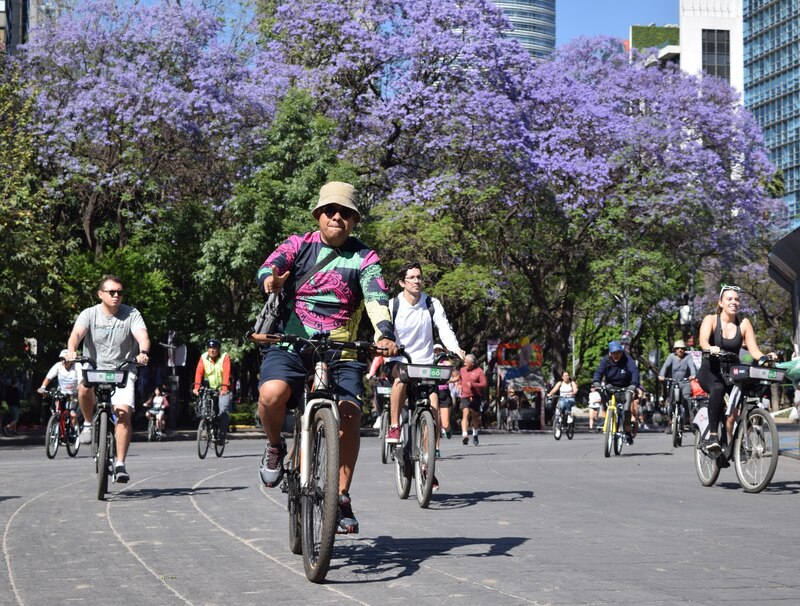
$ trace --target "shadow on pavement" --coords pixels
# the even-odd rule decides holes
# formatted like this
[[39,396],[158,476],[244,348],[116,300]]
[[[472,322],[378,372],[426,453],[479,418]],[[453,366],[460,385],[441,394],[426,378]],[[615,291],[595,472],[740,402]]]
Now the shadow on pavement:
[[512,557],[510,551],[526,542],[528,538],[520,537],[473,538],[448,536],[444,537],[406,538],[400,539],[383,535],[372,539],[372,546],[364,542],[337,543],[334,553],[335,560],[332,564],[331,569],[348,569],[358,579],[338,582],[325,581],[331,584],[348,584],[381,583],[415,574],[424,562],[432,557],[463,558],[482,558],[502,556]]
[[[162,497],[183,496],[194,496],[214,493],[233,492],[247,489],[250,486],[240,486],[232,487],[228,486],[216,487],[204,486],[198,489],[193,489],[189,487],[181,488],[165,488],[161,489],[149,488],[127,490],[117,493],[113,493],[113,501],[125,501],[150,499]],[[110,484],[110,488],[117,485]]]
[[479,492],[460,494],[435,494],[431,502],[430,508],[434,510],[445,510],[466,508],[484,502],[518,502],[527,499],[531,499],[535,497],[533,491],[513,491],[509,492],[489,491],[481,491]]

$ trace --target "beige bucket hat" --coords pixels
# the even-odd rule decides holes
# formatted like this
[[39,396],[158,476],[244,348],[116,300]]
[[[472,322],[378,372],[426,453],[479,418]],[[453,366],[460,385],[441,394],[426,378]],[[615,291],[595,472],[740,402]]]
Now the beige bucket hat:
[[357,198],[355,188],[349,183],[333,181],[326,184],[320,189],[319,201],[311,212],[315,219],[318,219],[321,213],[321,209],[328,204],[336,204],[343,207],[351,209],[357,214],[359,221],[361,217],[360,212],[355,203]]

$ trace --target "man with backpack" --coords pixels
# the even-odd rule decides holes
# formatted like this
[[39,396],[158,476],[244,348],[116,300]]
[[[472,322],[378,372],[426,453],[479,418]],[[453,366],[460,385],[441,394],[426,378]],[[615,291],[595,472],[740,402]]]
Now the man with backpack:
[[[434,364],[434,328],[438,331],[441,341],[448,350],[458,354],[463,360],[464,354],[450,325],[440,301],[422,292],[422,272],[420,264],[415,262],[403,266],[398,273],[399,285],[402,291],[389,302],[398,346],[402,345],[414,364]],[[390,359],[388,365],[388,375],[394,379],[390,399],[390,424],[386,438],[386,443],[399,443],[401,436],[399,423],[402,409],[405,404],[407,395],[406,384],[400,381],[398,363],[406,360],[402,356],[397,356]],[[437,411],[436,415],[438,419],[438,398],[432,397],[431,404]]]

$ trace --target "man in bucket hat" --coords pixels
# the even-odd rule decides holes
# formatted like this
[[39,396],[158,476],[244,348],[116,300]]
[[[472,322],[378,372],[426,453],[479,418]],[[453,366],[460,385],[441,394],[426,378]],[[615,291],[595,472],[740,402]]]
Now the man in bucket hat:
[[[676,340],[673,345],[673,351],[667,357],[659,372],[659,381],[664,382],[668,376],[676,381],[681,382],[681,401],[678,403],[684,407],[685,414],[684,418],[689,419],[689,403],[691,396],[691,385],[689,380],[695,377],[697,373],[697,369],[693,360],[692,356],[686,355],[686,346],[683,340]],[[675,413],[673,407],[676,403],[670,402],[668,413],[670,417]],[[671,432],[671,423],[667,423],[667,433]]]
[[[270,254],[257,273],[258,285],[265,294],[286,290],[287,297],[277,331],[309,338],[319,331],[328,331],[334,341],[354,341],[362,312],[366,311],[375,330],[377,345],[386,349],[386,355],[396,355],[395,336],[388,305],[389,298],[377,254],[350,234],[361,219],[355,187],[345,182],[329,182],[321,188],[318,201],[311,212],[320,227],[317,231],[291,236]],[[259,471],[260,482],[268,489],[278,485],[283,476],[286,446],[280,432],[287,409],[295,409],[302,400],[307,370],[304,359],[292,349],[270,346],[265,351],[260,374],[258,412],[268,441]],[[329,366],[332,377],[336,378],[335,390],[338,396],[340,421],[339,532],[358,533],[358,523],[353,513],[349,491],[359,451],[361,406],[366,365],[347,352],[337,355],[333,351]],[[314,274],[302,283],[295,282],[312,270]]]

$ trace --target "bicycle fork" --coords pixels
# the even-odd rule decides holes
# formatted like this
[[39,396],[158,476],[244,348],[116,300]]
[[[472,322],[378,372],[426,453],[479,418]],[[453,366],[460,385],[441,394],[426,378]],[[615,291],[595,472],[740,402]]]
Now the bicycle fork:
[[[312,444],[312,424],[317,410],[327,407],[331,409],[336,420],[338,426],[340,422],[339,412],[338,407],[335,401],[328,399],[318,399],[308,402],[300,420],[301,424],[300,440],[301,444],[300,469],[300,483],[303,487],[308,486],[311,477],[312,461],[310,456]],[[338,435],[333,438],[338,439]]]

